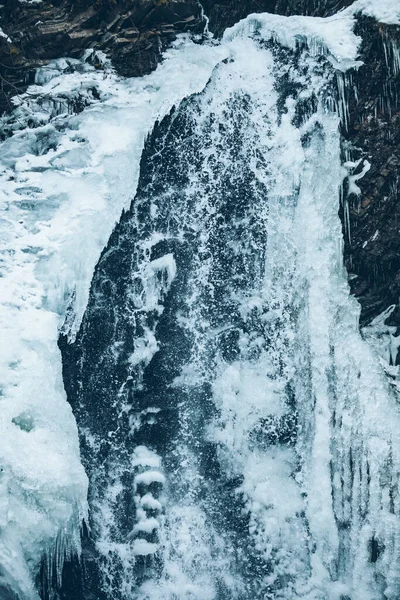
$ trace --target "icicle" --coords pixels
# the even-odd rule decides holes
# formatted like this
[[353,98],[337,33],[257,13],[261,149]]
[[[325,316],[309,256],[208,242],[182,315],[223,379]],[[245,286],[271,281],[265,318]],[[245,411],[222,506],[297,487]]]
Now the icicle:
[[382,41],[386,66],[391,77],[397,77],[400,73],[400,47],[395,39],[391,38],[386,29],[382,37]]

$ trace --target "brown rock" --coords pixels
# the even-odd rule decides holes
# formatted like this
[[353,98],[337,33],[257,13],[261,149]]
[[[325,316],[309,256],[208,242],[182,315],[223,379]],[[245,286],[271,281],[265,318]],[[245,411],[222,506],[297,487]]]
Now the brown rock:
[[98,0],[93,3],[86,0],[75,2],[71,0],[45,0],[40,3],[21,3],[16,0],[6,0],[1,13],[2,30],[13,40],[10,44],[2,37],[0,45],[0,112],[10,108],[10,97],[16,93],[23,92],[31,81],[34,69],[47,61],[64,56],[79,57],[84,49],[91,48],[102,50],[111,58],[118,71],[125,76],[141,76],[153,70],[160,60],[163,51],[179,32],[190,30],[201,31],[204,25],[201,15],[201,8],[197,0]]

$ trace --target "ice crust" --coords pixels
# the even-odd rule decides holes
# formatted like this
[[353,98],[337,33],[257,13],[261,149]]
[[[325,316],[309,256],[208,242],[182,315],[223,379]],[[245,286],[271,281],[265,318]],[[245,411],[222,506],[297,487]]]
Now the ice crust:
[[226,31],[224,37],[226,41],[245,36],[253,37],[258,35],[265,39],[273,38],[284,46],[294,49],[303,43],[307,43],[313,55],[329,53],[337,60],[336,66],[345,69],[354,64],[361,39],[354,35],[353,30],[354,24],[353,13],[340,13],[328,18],[324,18],[300,16],[286,17],[280,15],[262,14],[253,14]]
[[[77,429],[63,389],[57,338],[61,329],[73,338],[86,307],[94,267],[122,210],[128,207],[136,189],[143,143],[155,122],[188,95],[203,91],[215,68],[226,58],[234,58],[234,67],[226,66],[227,77],[209,86],[209,106],[222,112],[231,90],[246,89],[258,110],[277,116],[273,56],[251,38],[272,39],[293,50],[298,44],[308,47],[310,60],[321,53],[331,57],[333,66],[341,73],[356,65],[359,40],[353,33],[354,15],[359,11],[388,23],[400,23],[400,10],[394,2],[358,2],[330,19],[253,15],[227,31],[221,44],[197,45],[182,36],[154,74],[137,80],[122,80],[110,71],[99,73],[80,61],[56,62],[37,73],[36,81],[3,125],[12,135],[1,143],[0,174],[2,185],[0,311],[0,371],[2,383],[0,402],[0,560],[4,573],[1,580],[25,600],[38,600],[32,581],[42,556],[49,553],[49,569],[60,571],[64,554],[79,549],[79,523],[87,514],[87,480],[80,462]],[[272,367],[268,358],[220,367],[212,389],[221,414],[209,434],[220,446],[220,458],[227,468],[245,475],[241,489],[247,500],[252,535],[259,536],[259,547],[276,561],[277,573],[288,568],[298,581],[285,598],[335,599],[348,594],[355,600],[397,600],[400,594],[398,475],[400,471],[399,418],[394,386],[390,386],[374,351],[357,333],[359,306],[351,299],[341,264],[341,230],[337,213],[342,173],[339,157],[338,117],[323,107],[301,132],[290,123],[294,104],[287,103],[287,116],[273,126],[273,196],[269,249],[277,262],[296,261],[297,291],[304,295],[302,328],[296,343],[287,321],[287,341],[310,349],[298,371],[299,398],[303,394],[303,436],[297,456],[291,448],[252,452],[247,445],[247,434],[260,416],[284,414],[283,384],[268,377]],[[218,552],[219,542],[201,510],[192,505],[170,508],[168,538],[161,539],[168,574],[163,591],[149,583],[143,586],[143,597],[214,599],[216,591],[206,566],[196,574],[194,563],[209,564],[211,541]],[[147,265],[149,310],[159,310],[177,271],[174,257],[169,255]],[[276,306],[265,314],[266,321],[282,317],[285,296],[271,272],[266,275],[265,287],[242,307],[244,313],[272,301],[266,291],[284,295],[274,299]],[[135,454],[132,467],[145,469],[136,475],[136,484],[165,483],[158,457],[143,449]],[[145,517],[144,508],[160,509],[161,502],[148,493],[137,498],[138,532],[157,526]],[[157,349],[156,332],[151,330],[131,359],[133,364],[147,364]],[[160,546],[136,537],[132,554],[142,556],[154,554]],[[309,149],[304,152],[299,138],[317,123],[324,133],[323,142],[314,131]],[[374,566],[367,557],[371,539],[377,539],[384,551]],[[88,107],[79,115],[69,114],[71,102],[82,98]],[[284,203],[299,189],[299,201],[295,216]],[[307,533],[301,513],[306,515],[314,551],[309,555]],[[392,356],[397,342],[391,338],[385,352]],[[65,64],[75,65],[76,72],[63,75]],[[273,551],[280,544],[285,555],[277,559]],[[167,273],[159,289],[157,283],[160,270]],[[331,463],[337,466],[332,490]],[[295,476],[298,457],[304,469]],[[316,91],[322,82],[317,78],[312,82]],[[381,321],[372,324],[376,331],[383,326]],[[286,251],[278,245],[284,238]]]

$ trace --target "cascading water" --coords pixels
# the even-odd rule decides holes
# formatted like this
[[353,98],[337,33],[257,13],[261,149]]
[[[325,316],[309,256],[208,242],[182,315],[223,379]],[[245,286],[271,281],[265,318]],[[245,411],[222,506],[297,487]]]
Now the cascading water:
[[[23,142],[8,154],[6,176],[14,168],[13,193],[18,194],[21,177],[31,186],[39,164],[45,191],[71,177],[78,177],[89,197],[100,194],[99,208],[91,206],[90,218],[107,207],[111,226],[134,189],[141,141],[159,116],[142,152],[136,196],[113,232],[95,270],[87,308],[80,325],[96,251],[109,233],[105,224],[88,232],[88,256],[73,262],[72,243],[61,245],[60,258],[48,263],[43,212],[21,238],[29,248],[39,248],[29,258],[46,299],[36,310],[65,320],[60,341],[65,388],[78,425],[82,462],[89,479],[89,522],[83,533],[83,562],[64,556],[68,541],[59,542],[55,576],[51,547],[72,511],[46,521],[33,551],[26,543],[18,556],[34,572],[44,552],[50,553],[39,592],[43,598],[77,600],[267,600],[397,600],[400,596],[400,418],[395,387],[390,385],[373,349],[358,333],[359,304],[350,297],[342,262],[342,230],[338,212],[343,178],[339,126],[347,112],[337,82],[347,82],[341,73],[356,66],[357,37],[353,36],[351,11],[329,19],[252,16],[228,31],[221,44],[196,45],[182,40],[161,69],[132,91],[126,81],[114,98],[107,83],[96,82],[105,97],[81,117],[71,117],[70,132],[62,125],[35,124],[48,146],[27,167],[20,157]],[[15,528],[10,517],[0,547],[5,587],[30,600],[38,596],[12,580],[18,577],[9,560]],[[28,436],[41,428],[33,401],[10,420]],[[55,482],[65,493],[61,500],[68,507],[83,497],[67,479]],[[111,152],[103,149],[100,124],[105,117],[118,138]],[[179,90],[162,87],[164,76],[186,68]],[[60,266],[62,295],[58,297],[48,282],[53,265]],[[87,213],[84,209],[78,227],[71,218],[72,241],[84,235]],[[123,123],[141,135],[122,133]],[[94,74],[89,72],[87,88],[92,90]],[[137,113],[148,120],[139,129]],[[18,268],[27,261],[21,249]],[[126,184],[123,170],[133,169]],[[74,197],[69,185],[66,200]]]
[[[230,56],[217,66],[204,92],[185,101],[156,127],[145,147],[137,196],[112,236],[96,270],[88,309],[74,346],[63,344],[67,386],[81,434],[83,459],[91,484],[92,527],[102,565],[103,587],[107,598],[179,599],[334,598],[371,599],[399,597],[396,534],[382,524],[399,516],[387,477],[396,477],[399,456],[395,433],[400,426],[396,400],[373,354],[358,333],[358,305],[350,298],[342,265],[342,234],[338,211],[343,172],[340,160],[339,119],[335,113],[333,56],[318,36],[295,38],[284,46],[266,18],[254,16],[225,36]],[[383,407],[390,420],[378,418]]]

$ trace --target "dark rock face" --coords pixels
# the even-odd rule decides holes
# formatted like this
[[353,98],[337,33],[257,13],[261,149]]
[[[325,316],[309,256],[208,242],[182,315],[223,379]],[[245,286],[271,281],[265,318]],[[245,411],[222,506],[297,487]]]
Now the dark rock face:
[[[400,67],[396,50],[400,44],[400,27],[383,25],[371,19],[360,19],[356,31],[363,39],[361,55],[364,64],[353,76],[353,81],[349,83],[349,125],[347,131],[343,130],[344,148],[350,148],[350,156],[352,160],[367,159],[372,167],[357,183],[362,192],[360,196],[351,195],[347,197],[349,212],[348,223],[345,228],[345,262],[349,273],[358,277],[351,277],[351,288],[362,306],[361,325],[366,324],[393,303],[398,306],[392,317],[392,323],[400,324],[399,300],[400,292],[400,250],[399,246],[400,224],[400,207],[399,202],[400,180],[399,174],[400,158]],[[354,173],[362,171],[362,161]]]

